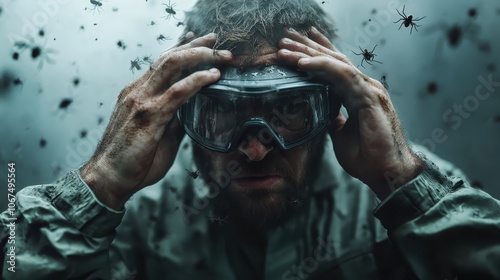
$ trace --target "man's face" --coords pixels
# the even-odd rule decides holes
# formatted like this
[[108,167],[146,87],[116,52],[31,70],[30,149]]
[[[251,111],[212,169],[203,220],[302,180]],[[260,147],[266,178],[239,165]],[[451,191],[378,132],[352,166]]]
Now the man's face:
[[[211,201],[219,215],[235,218],[242,218],[260,226],[272,226],[284,220],[291,215],[301,202],[307,185],[311,184],[316,176],[317,164],[323,151],[325,134],[319,136],[307,143],[289,150],[283,150],[273,142],[265,145],[255,134],[254,130],[244,135],[236,150],[226,153],[220,153],[209,150],[194,143],[193,150],[194,159],[202,178],[208,182],[219,184],[220,194]],[[226,177],[231,174],[229,184],[220,178]]]
[[[316,176],[317,167],[313,167],[320,160],[324,147],[325,133],[302,145],[288,150],[282,150],[276,142],[265,141],[262,137],[262,127],[251,127],[245,131],[239,140],[237,147],[229,153],[222,153],[209,150],[193,142],[193,156],[201,176],[207,184],[216,183],[219,187],[220,193],[210,201],[215,212],[222,217],[228,216],[232,219],[244,220],[259,226],[274,226],[287,219],[301,203],[306,189],[313,181]],[[270,65],[277,64],[276,56],[277,48],[264,43],[259,49],[258,55],[252,59],[254,65]],[[236,64],[247,59],[245,55],[233,55]],[[220,178],[230,175],[230,182],[224,182]]]

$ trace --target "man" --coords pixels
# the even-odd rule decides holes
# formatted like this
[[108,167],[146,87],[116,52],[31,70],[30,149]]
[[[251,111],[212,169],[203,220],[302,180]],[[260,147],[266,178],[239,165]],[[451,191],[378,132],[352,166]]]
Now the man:
[[[445,176],[460,173],[447,163],[433,156],[414,152],[407,143],[400,123],[384,86],[361,72],[330,42],[334,34],[324,13],[314,1],[293,0],[261,1],[219,1],[199,0],[187,17],[186,33],[177,46],[165,52],[145,74],[122,91],[107,129],[93,157],[79,169],[70,172],[53,184],[25,188],[17,195],[16,274],[9,272],[4,258],[3,278],[93,279],[389,279],[500,279],[500,202],[458,178]],[[8,214],[2,214],[4,255],[9,249]],[[339,112],[341,104],[347,109],[348,117]]]

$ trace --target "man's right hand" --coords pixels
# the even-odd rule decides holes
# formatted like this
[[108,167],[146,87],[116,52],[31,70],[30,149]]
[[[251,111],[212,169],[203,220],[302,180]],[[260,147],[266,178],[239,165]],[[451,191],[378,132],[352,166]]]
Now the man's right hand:
[[[220,78],[220,71],[214,67],[210,70],[197,71],[183,78],[182,73],[202,64],[216,65],[228,62],[232,59],[232,54],[228,51],[214,51],[211,47],[215,44],[216,35],[212,33],[203,37],[197,38],[187,43],[177,45],[162,54],[149,70],[137,80],[122,90],[119,97],[110,121],[93,157],[79,170],[83,179],[93,191],[99,200],[115,210],[121,209],[130,196],[139,190],[162,179],[173,163],[175,157],[184,132],[176,117],[176,111],[182,104],[199,91],[202,87],[215,82]],[[195,36],[190,32],[186,37],[187,42]]]

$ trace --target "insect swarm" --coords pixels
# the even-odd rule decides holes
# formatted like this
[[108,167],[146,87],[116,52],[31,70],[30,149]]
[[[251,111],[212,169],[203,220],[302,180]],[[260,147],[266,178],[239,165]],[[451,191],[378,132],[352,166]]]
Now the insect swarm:
[[361,65],[364,69],[363,62],[366,61],[369,65],[373,65],[372,62],[376,62],[381,64],[383,63],[374,59],[376,55],[376,54],[373,53],[377,46],[376,44],[370,53],[367,49],[365,49],[363,50],[360,46],[359,48],[361,51],[361,53],[354,53],[356,52],[352,51],[355,55],[362,55],[363,57],[362,62],[361,60]]
[[417,32],[418,32],[417,26],[418,27],[420,27],[420,25],[418,25],[414,22],[424,19],[426,16],[418,18],[413,18],[413,16],[412,15],[406,16],[405,11],[404,13],[405,8],[405,4],[403,7],[402,13],[400,13],[396,8],[396,10],[398,13],[402,18],[395,22],[393,23],[399,23],[397,22],[403,21],[398,29],[399,31],[403,25],[407,28],[409,26],[411,26],[410,32],[410,36],[414,27]]

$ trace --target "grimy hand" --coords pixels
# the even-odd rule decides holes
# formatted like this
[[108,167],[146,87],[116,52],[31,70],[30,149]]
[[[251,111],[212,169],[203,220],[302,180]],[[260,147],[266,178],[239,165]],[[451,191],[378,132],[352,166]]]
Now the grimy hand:
[[[279,43],[278,59],[284,63],[296,67],[313,75],[331,85],[334,95],[332,99],[338,100],[332,104],[334,114],[331,118],[332,122],[329,131],[333,141],[335,152],[340,164],[350,175],[359,179],[369,186],[380,199],[387,197],[392,191],[417,176],[422,169],[422,162],[412,151],[408,145],[399,119],[386,90],[380,82],[367,76],[358,69],[354,65],[344,54],[340,53],[328,39],[315,28],[311,28],[307,35],[302,34],[292,29],[286,31],[287,38],[283,38]],[[342,104],[347,109],[348,118],[337,112]]]
[[163,53],[148,71],[137,80],[123,89],[118,98],[113,114],[102,139],[93,156],[80,170],[81,176],[93,191],[99,200],[114,209],[121,209],[130,196],[139,190],[160,180],[166,173],[172,165],[184,133],[176,117],[177,109],[204,86],[216,82],[220,77],[220,71],[215,68],[209,70],[197,71],[183,78],[181,74],[186,71],[201,64],[217,65],[231,60],[232,54],[228,51],[215,51],[211,48],[217,39],[214,33],[192,40],[195,35],[189,32],[185,41]]

